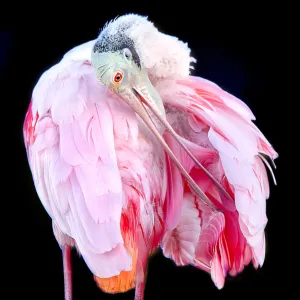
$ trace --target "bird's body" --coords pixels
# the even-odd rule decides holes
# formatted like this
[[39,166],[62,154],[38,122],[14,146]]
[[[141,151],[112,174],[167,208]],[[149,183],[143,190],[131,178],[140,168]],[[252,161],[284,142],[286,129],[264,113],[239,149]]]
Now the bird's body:
[[[99,288],[111,293],[126,291],[141,283],[135,299],[142,299],[147,257],[161,244],[165,256],[172,258],[179,265],[191,264],[209,272],[216,285],[221,288],[227,273],[234,275],[240,272],[252,260],[256,268],[263,263],[265,251],[266,200],[269,196],[269,185],[263,155],[269,156],[272,160],[278,156],[269,143],[252,122],[254,116],[245,104],[207,80],[189,75],[190,64],[193,60],[186,45],[174,38],[161,34],[144,18],[132,15],[122,17],[107,25],[98,40],[89,42],[73,49],[59,63],[43,74],[34,91],[24,125],[24,138],[30,165],[38,195],[53,221],[55,236],[62,247],[76,246],[94,275]],[[128,96],[128,103],[122,102],[123,88],[115,82],[111,89],[117,88],[119,95],[107,89],[102,63],[105,55],[121,52],[128,37],[132,42],[125,44],[136,67],[149,76],[149,83],[145,78],[144,85],[130,76],[120,63],[120,72],[127,86],[134,80],[134,95],[139,99],[154,105],[154,111],[146,108],[146,116],[131,102],[133,95]],[[221,189],[212,181],[176,140],[173,134],[162,125],[160,118],[166,119],[175,131],[181,142],[192,154],[213,176]],[[192,179],[185,181],[164,144],[159,141],[157,134],[162,135],[169,148]],[[212,206],[206,204],[197,188],[201,189],[211,202]],[[118,57],[109,56],[108,61],[118,61]]]
[[[64,235],[72,237],[91,270],[99,276],[98,283],[106,291],[117,292],[134,287],[135,277],[134,270],[132,279],[126,271],[122,273],[129,282],[123,281],[124,286],[115,285],[110,288],[110,281],[99,278],[109,278],[117,275],[124,270],[130,270],[132,263],[136,263],[138,243],[138,230],[140,225],[147,238],[145,244],[150,252],[157,247],[163,232],[163,207],[166,189],[165,159],[163,149],[146,126],[126,104],[121,102],[111,93],[97,83],[89,60],[82,59],[74,60],[67,58],[48,72],[36,87],[25,123],[25,138],[36,187],[45,207],[55,223],[61,246],[68,240]],[[56,96],[46,101],[34,102],[44,97],[40,93],[47,93],[52,90],[57,92]],[[70,88],[60,94],[59,88],[68,84]],[[77,108],[77,112],[66,109],[72,106]],[[65,99],[55,104],[55,99]],[[88,100],[85,93],[79,90],[88,91]],[[97,104],[99,95],[103,101]]]

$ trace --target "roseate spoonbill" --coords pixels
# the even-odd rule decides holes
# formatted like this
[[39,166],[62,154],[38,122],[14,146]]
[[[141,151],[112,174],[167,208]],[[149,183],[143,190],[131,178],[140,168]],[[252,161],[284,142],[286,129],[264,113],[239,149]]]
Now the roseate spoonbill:
[[229,94],[210,81],[190,75],[191,64],[195,62],[187,45],[176,38],[159,32],[145,17],[129,14],[116,19],[106,25],[97,39],[76,47],[65,55],[61,61],[43,74],[35,87],[24,124],[24,137],[29,163],[37,192],[42,203],[53,221],[54,234],[63,251],[65,287],[65,299],[71,299],[71,276],[70,247],[76,247],[86,262],[100,288],[109,293],[124,292],[135,287],[135,299],[143,299],[147,258],[160,245],[165,256],[174,260],[177,265],[193,265],[210,273],[217,288],[222,288],[227,273],[233,276],[242,271],[244,266],[252,262],[256,268],[263,264],[265,252],[266,200],[269,196],[269,184],[265,165],[272,171],[267,159],[273,162],[277,154],[265,137],[251,121],[255,119],[249,108],[240,100]]

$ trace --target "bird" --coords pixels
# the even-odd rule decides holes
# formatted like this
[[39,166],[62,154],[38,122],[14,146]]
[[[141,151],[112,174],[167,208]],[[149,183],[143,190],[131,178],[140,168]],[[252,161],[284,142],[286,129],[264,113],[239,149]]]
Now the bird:
[[65,299],[72,300],[72,280],[71,249],[75,248],[84,260],[99,288],[106,293],[122,293],[135,288],[135,300],[144,300],[148,258],[160,247],[164,256],[173,260],[177,266],[191,265],[208,273],[217,288],[223,288],[227,275],[236,276],[251,262],[257,268],[263,265],[265,254],[266,200],[270,197],[269,171],[276,185],[273,170],[278,153],[255,124],[255,116],[246,104],[211,81],[192,75],[196,59],[192,57],[188,44],[173,36],[160,32],[147,17],[131,13],[120,16],[105,24],[97,38],[75,47],[65,54],[59,62],[43,73],[33,90],[23,127],[24,142],[35,189],[41,202],[52,221],[54,235],[62,251],[64,276]]

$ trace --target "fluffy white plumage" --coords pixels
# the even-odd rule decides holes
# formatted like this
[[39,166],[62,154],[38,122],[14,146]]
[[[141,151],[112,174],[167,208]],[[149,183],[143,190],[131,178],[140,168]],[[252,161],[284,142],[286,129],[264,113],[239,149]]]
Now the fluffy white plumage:
[[109,42],[114,43],[113,38],[117,32],[122,31],[130,38],[132,39],[136,50],[144,67],[147,69],[149,76],[154,77],[184,76],[188,76],[191,68],[192,68],[190,64],[197,61],[189,55],[191,51],[187,44],[181,41],[176,37],[159,32],[152,22],[151,22],[145,17],[134,14],[127,14],[116,19],[108,23],[103,29],[100,34],[107,33],[112,40]]

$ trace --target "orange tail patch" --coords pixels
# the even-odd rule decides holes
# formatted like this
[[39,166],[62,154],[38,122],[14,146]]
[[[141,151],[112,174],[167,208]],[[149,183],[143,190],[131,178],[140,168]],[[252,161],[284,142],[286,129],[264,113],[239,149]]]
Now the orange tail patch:
[[124,245],[127,250],[132,257],[132,271],[122,271],[119,275],[108,278],[100,278],[94,275],[94,278],[99,288],[103,291],[107,293],[119,293],[126,292],[131,289],[135,288],[136,276],[136,271],[138,252],[137,241],[137,230],[136,223],[137,217],[136,208],[132,201],[128,205],[126,212],[122,212],[121,222],[120,224],[122,236],[124,241]]
[[95,280],[99,288],[103,291],[107,293],[122,293],[134,288],[135,287],[136,275],[136,270],[137,258],[138,250],[127,246],[126,248],[131,255],[132,257],[132,270],[130,271],[122,271],[119,275],[108,278],[102,278],[95,276],[94,277]]

